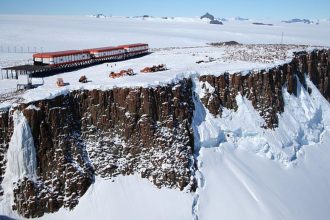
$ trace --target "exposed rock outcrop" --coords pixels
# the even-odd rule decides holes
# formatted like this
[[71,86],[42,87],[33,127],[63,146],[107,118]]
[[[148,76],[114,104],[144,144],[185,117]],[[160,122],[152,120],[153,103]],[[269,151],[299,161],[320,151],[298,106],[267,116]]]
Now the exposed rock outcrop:
[[192,89],[192,80],[184,80],[180,84],[154,88],[123,89],[117,88],[110,91],[94,91],[82,93],[78,92],[73,94],[76,98],[82,117],[82,131],[87,142],[87,147],[92,163],[95,167],[95,172],[103,177],[111,177],[119,174],[128,175],[138,172],[142,177],[147,178],[157,186],[177,187],[182,190],[188,185],[192,185],[191,178],[191,168],[193,164],[193,134],[191,126],[193,112]]
[[3,194],[3,190],[1,186],[1,185],[5,171],[6,161],[6,157],[5,157],[9,144],[10,139],[13,132],[13,130],[12,121],[10,121],[10,117],[8,113],[8,111],[0,111],[0,196],[4,195]]
[[[41,216],[45,213],[54,212],[63,206],[73,208],[78,204],[78,200],[86,191],[94,179],[94,173],[108,179],[120,174],[124,175],[139,174],[142,178],[147,178],[158,187],[167,187],[191,190],[195,189],[195,182],[193,176],[193,134],[191,126],[193,112],[192,89],[192,80],[184,80],[178,84],[154,88],[117,88],[107,91],[76,91],[64,96],[59,96],[51,100],[44,100],[18,106],[10,112],[3,113],[0,118],[1,158],[4,158],[10,136],[8,129],[12,129],[10,122],[10,113],[18,109],[23,112],[31,128],[37,155],[37,173],[38,177],[36,181],[28,178],[20,179],[14,186],[14,209],[26,217],[36,217]],[[0,165],[2,176],[5,169],[5,163],[3,159]]]
[[205,14],[199,18],[202,19],[207,19],[211,20],[211,21],[215,19],[215,17],[209,13],[207,13]]
[[210,24],[223,25],[223,23],[221,21],[217,20],[212,20],[211,19]]
[[323,50],[321,51],[314,51],[308,54],[307,53],[303,53],[300,57],[300,62],[297,62],[297,64],[302,71],[308,73],[310,79],[316,86],[320,91],[325,98],[330,102],[330,50]]
[[206,13],[206,14],[200,17],[200,19],[207,19],[209,20],[209,24],[212,24],[223,25],[222,21],[221,21],[217,19],[214,19],[216,18],[212,15],[208,13]]
[[296,54],[295,58],[290,63],[277,67],[273,68],[267,71],[258,71],[243,75],[241,73],[233,74],[224,74],[217,77],[210,75],[200,77],[200,81],[204,83],[202,86],[206,94],[202,100],[203,103],[213,115],[221,117],[222,108],[237,109],[236,97],[238,93],[247,97],[255,108],[265,120],[264,128],[275,128],[278,124],[278,120],[277,113],[283,112],[284,108],[282,89],[286,88],[289,93],[297,96],[297,86],[299,81],[303,87],[311,92],[311,88],[307,88],[306,81],[306,74],[316,86],[326,99],[330,102],[330,92],[329,83],[330,71],[329,50],[322,50],[320,51],[314,51],[308,54],[304,52]]
[[35,181],[27,178],[21,179],[15,184],[14,193],[14,200],[15,204],[13,208],[26,217],[39,217],[48,212],[54,212],[63,206],[65,207],[72,208],[78,203],[78,198],[84,194],[94,179],[94,172],[92,166],[89,161],[84,141],[81,137],[80,126],[80,118],[76,113],[74,103],[65,96],[59,96],[52,100],[46,100],[19,106],[18,110],[22,111],[27,120],[30,125],[36,150],[38,179]]

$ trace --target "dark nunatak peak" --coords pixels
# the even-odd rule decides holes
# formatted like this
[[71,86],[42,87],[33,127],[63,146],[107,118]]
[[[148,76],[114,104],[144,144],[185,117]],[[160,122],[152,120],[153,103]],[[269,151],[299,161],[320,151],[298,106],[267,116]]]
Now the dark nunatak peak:
[[266,26],[273,26],[273,24],[269,23],[255,22],[251,23],[255,25]]
[[99,14],[92,15],[92,17],[99,18],[106,18],[107,16],[101,13]]
[[222,25],[223,23],[221,21],[217,20],[212,20],[211,19],[210,24],[215,24]]
[[211,20],[212,22],[215,18],[215,17],[209,13],[204,14],[206,15],[201,16],[201,20],[202,19],[206,18]]
[[224,24],[219,20],[217,18],[216,20],[214,16],[208,13],[204,14],[206,15],[201,16],[201,19],[207,19],[211,20],[209,22],[209,24],[215,24],[220,25]]
[[209,45],[214,46],[219,46],[217,47],[224,46],[232,46],[239,45],[241,44],[235,41],[227,41],[225,42],[217,42],[209,43]]

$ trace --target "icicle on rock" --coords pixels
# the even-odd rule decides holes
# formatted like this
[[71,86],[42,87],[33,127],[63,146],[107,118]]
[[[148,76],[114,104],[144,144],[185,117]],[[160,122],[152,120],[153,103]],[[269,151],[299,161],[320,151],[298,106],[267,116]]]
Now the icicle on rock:
[[11,215],[15,215],[12,211],[12,206],[14,202],[14,196],[13,192],[14,188],[14,182],[16,182],[24,177],[27,177],[33,180],[37,179],[36,178],[36,155],[32,133],[28,123],[22,112],[16,110],[13,115],[14,129],[13,134],[10,141],[9,146],[7,153],[7,160],[5,173],[3,181],[1,185],[3,189],[4,196],[0,202],[0,213]]
[[10,142],[9,147],[7,154],[7,167],[6,172],[10,172],[13,178],[17,180],[25,176],[32,178],[36,178],[36,155],[33,138],[30,127],[27,121],[22,112],[16,110],[13,115],[14,127],[14,131]]

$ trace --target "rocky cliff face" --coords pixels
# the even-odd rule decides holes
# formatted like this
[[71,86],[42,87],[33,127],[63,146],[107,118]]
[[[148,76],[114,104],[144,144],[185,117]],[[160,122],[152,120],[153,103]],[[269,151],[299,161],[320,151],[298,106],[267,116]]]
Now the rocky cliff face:
[[176,187],[182,190],[188,185],[193,183],[191,177],[191,168],[193,164],[193,133],[191,126],[193,112],[192,89],[192,80],[185,80],[178,84],[155,88],[123,89],[114,89],[106,92],[94,91],[82,93],[78,92],[72,95],[76,97],[82,120],[82,132],[85,138],[90,158],[95,168],[96,174],[106,178],[121,174],[126,175],[137,173],[153,182],[157,186]]
[[321,51],[314,51],[309,54],[304,52],[297,53],[295,57],[290,63],[273,68],[267,71],[263,71],[251,72],[245,76],[240,73],[234,74],[224,74],[217,77],[210,75],[200,77],[205,95],[202,101],[206,108],[215,116],[221,116],[222,108],[237,109],[236,97],[238,93],[248,98],[254,107],[265,120],[264,128],[275,128],[278,124],[278,120],[277,113],[284,112],[284,104],[282,90],[286,89],[290,94],[297,95],[297,90],[298,82],[311,93],[312,91],[306,84],[306,76],[308,75],[310,79],[316,86],[326,99],[330,102],[330,62],[329,51],[323,50]]
[[[93,182],[96,175],[106,178],[112,178],[118,175],[127,175],[136,174],[148,179],[158,187],[168,187],[194,191],[196,187],[194,176],[196,167],[194,159],[194,138],[192,128],[192,121],[194,108],[192,79],[186,79],[176,84],[153,88],[117,88],[107,91],[75,91],[65,96],[59,96],[51,100],[44,100],[20,105],[8,111],[0,112],[0,184],[4,176],[6,163],[6,154],[13,131],[12,115],[14,111],[22,111],[31,128],[37,154],[37,180],[32,180],[26,177],[14,183],[14,204],[12,208],[25,217],[36,217],[51,212],[55,212],[62,207],[74,208],[81,197]],[[239,92],[248,98],[256,109],[265,120],[264,128],[275,128],[278,124],[277,114],[285,111],[282,92],[284,88],[291,94],[296,95],[298,82],[310,92],[314,92],[306,85],[306,73],[326,99],[330,101],[329,77],[330,73],[329,51],[323,50],[310,53],[298,53],[291,63],[265,71],[253,72],[246,75],[238,74],[215,76],[200,76],[200,81],[205,94],[201,101],[214,116],[221,117],[222,108],[237,109],[236,96]],[[0,196],[4,193],[0,187]]]
[[147,178],[158,187],[167,187],[194,190],[195,184],[192,174],[194,165],[193,154],[193,133],[191,126],[193,112],[192,89],[192,80],[184,80],[179,84],[153,88],[118,88],[108,91],[77,91],[65,96],[60,96],[50,100],[44,100],[22,105],[2,114],[0,124],[1,155],[0,173],[3,177],[5,169],[5,153],[11,135],[9,129],[13,129],[10,123],[10,117],[13,111],[22,111],[28,121],[31,128],[37,153],[37,174],[39,178],[36,182],[27,178],[20,179],[14,186],[14,209],[27,218],[41,216],[45,213],[57,211],[61,206],[72,208],[76,206],[79,198],[84,194],[94,179],[94,174],[109,178],[119,175],[139,174],[142,178]]
[[321,51],[313,51],[312,53],[308,54],[304,54],[300,56],[300,61],[299,68],[301,65],[302,71],[307,73],[310,79],[316,86],[327,100],[330,102],[330,50],[323,50]]
[[[0,182],[1,184],[4,176],[6,163],[6,159],[5,157],[9,144],[10,138],[13,132],[12,128],[13,126],[8,113],[7,111],[0,111]],[[0,183],[0,198],[3,194],[3,190]]]

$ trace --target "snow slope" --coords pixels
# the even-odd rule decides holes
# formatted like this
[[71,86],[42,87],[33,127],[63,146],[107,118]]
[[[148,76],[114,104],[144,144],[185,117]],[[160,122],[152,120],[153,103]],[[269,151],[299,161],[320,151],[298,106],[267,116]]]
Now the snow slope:
[[279,164],[269,160],[239,149],[229,143],[225,143],[218,147],[212,148],[202,148],[199,159],[202,163],[201,171],[204,175],[205,183],[204,188],[200,191],[199,212],[198,210],[199,219],[263,219],[268,220],[313,219],[328,220],[330,215],[329,204],[330,206],[329,177],[330,167],[329,160],[330,132],[324,134],[323,142],[305,150],[305,155],[297,166],[288,168],[284,168]]
[[147,180],[136,176],[116,177],[112,183],[112,181],[99,178],[96,179],[96,183],[91,186],[83,197],[79,202],[79,205],[72,211],[61,209],[58,213],[46,215],[40,219],[52,220],[63,219],[84,219],[107,220],[115,219],[126,220],[137,219],[152,220],[156,219],[163,220],[173,219],[188,220],[192,220],[191,209],[192,194],[169,189],[158,189]]
[[[253,108],[249,100],[237,95],[238,111],[225,110],[223,118],[214,118],[196,99],[196,109],[194,122],[195,137],[199,168],[199,189],[197,193],[198,201],[195,213],[201,219],[299,219],[328,219],[330,215],[329,205],[330,201],[330,178],[329,174],[330,164],[328,157],[330,150],[330,105],[309,80],[308,84],[313,90],[311,95],[299,85],[297,98],[284,91],[284,98],[285,104],[284,113],[279,116],[279,127],[274,130],[266,130],[259,127],[264,121]],[[205,94],[196,81],[196,91],[200,99]]]

